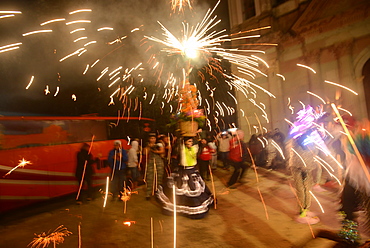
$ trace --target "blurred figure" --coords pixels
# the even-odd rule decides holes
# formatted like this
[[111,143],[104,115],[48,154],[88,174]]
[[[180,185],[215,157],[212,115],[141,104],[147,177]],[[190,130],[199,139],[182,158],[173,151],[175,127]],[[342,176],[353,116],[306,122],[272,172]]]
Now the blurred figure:
[[[92,179],[94,172],[93,164],[99,161],[99,158],[93,159],[93,154],[89,153],[90,147],[90,145],[86,143],[83,143],[81,148],[79,152],[77,154],[77,164],[75,174],[79,184],[79,187],[83,188],[83,185],[86,181],[87,187],[87,196],[86,200],[90,201],[91,200],[93,199],[93,179]],[[76,200],[78,204],[82,204],[81,197],[81,191],[79,191],[78,196]]]
[[146,200],[150,200],[151,196],[154,194],[158,187],[158,185],[162,184],[163,177],[164,171],[164,165],[162,157],[164,156],[165,150],[162,142],[157,141],[155,133],[149,134],[148,142],[147,146],[144,148],[144,152],[147,158],[146,163]]
[[135,140],[131,142],[131,147],[128,152],[128,160],[127,164],[128,168],[127,168],[129,173],[130,173],[132,181],[132,190],[136,189],[138,185],[139,169],[138,163],[139,165],[138,159],[139,145],[138,141]]
[[235,188],[234,184],[239,180],[242,179],[248,167],[246,161],[247,163],[247,157],[249,156],[246,145],[243,141],[244,135],[241,130],[237,130],[236,134],[234,135],[230,141],[230,145],[229,160],[234,169],[233,173],[228,182],[227,185],[228,188]]
[[231,135],[227,132],[226,131],[218,134],[217,134],[216,138],[218,142],[218,156],[221,161],[222,161],[223,165],[223,169],[228,170],[229,170],[229,162],[228,160],[230,148],[230,143]]
[[208,145],[207,141],[204,137],[200,142],[198,154],[198,158],[197,160],[199,168],[200,174],[204,180],[210,181],[210,174],[209,167],[212,156],[212,154],[211,154],[213,151]]
[[208,143],[208,145],[211,149],[211,162],[210,160],[211,168],[212,170],[216,170],[217,168],[217,148],[216,143],[215,141],[217,140],[210,140]]
[[114,143],[114,148],[109,152],[108,157],[108,162],[110,167],[112,171],[111,178],[112,183],[111,184],[111,191],[113,195],[113,200],[117,200],[120,199],[120,192],[123,188],[126,181],[126,171],[127,167],[126,163],[128,159],[128,157],[126,151],[122,148],[122,144],[120,140],[115,140]]

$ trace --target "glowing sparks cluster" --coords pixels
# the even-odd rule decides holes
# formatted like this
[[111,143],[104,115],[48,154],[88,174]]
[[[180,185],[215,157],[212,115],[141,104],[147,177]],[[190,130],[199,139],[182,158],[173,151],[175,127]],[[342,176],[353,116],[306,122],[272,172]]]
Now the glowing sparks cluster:
[[192,8],[191,3],[191,1],[189,0],[172,0],[171,3],[171,7],[174,12],[176,12],[177,9],[179,12],[184,10],[184,8],[188,6],[190,10]]
[[55,248],[55,244],[59,244],[64,242],[64,237],[68,236],[73,233],[69,231],[68,232],[67,228],[62,225],[58,227],[51,233],[47,233],[43,232],[42,234],[36,235],[35,233],[36,236],[32,242],[30,242],[28,246],[32,248],[44,248],[48,246],[50,245],[48,244],[53,244]]
[[33,164],[31,162],[26,160],[23,157],[21,161],[20,159],[18,165],[5,174],[3,177],[5,177],[10,174],[15,170],[18,168],[22,168],[27,165],[29,164]]

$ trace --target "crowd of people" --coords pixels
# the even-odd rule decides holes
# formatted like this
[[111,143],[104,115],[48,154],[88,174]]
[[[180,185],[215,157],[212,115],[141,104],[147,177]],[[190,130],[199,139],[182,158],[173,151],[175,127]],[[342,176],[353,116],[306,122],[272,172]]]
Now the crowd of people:
[[[190,218],[203,218],[214,203],[214,197],[209,189],[212,171],[219,169],[230,171],[230,176],[225,186],[229,189],[236,188],[238,184],[246,182],[244,177],[248,169],[253,166],[262,167],[268,170],[281,170],[290,174],[294,182],[299,210],[296,220],[300,223],[316,224],[321,220],[310,211],[311,199],[311,191],[325,191],[322,187],[332,184],[339,185],[343,181],[342,208],[346,221],[356,221],[355,212],[362,206],[369,208],[370,183],[361,171],[361,162],[354,150],[344,140],[343,129],[338,122],[324,122],[322,116],[317,122],[320,127],[304,126],[301,118],[291,125],[287,140],[285,135],[277,129],[263,134],[253,134],[246,143],[244,139],[244,133],[238,129],[221,132],[213,137],[184,137],[150,134],[143,148],[136,139],[131,142],[131,148],[127,151],[122,148],[120,139],[113,142],[114,148],[109,152],[108,161],[111,171],[111,178],[110,190],[113,200],[119,200],[123,188],[127,187],[133,191],[140,185],[145,185],[145,196],[148,201],[155,197],[162,205],[163,214],[173,214],[175,201],[177,213],[182,214]],[[92,199],[92,164],[97,161],[88,153],[89,145],[84,144],[77,156],[76,176],[81,186],[85,180],[88,186],[87,199]],[[350,132],[360,140],[358,146],[362,147],[361,154],[368,152],[369,135],[364,138],[359,124],[356,130],[354,123],[347,122]],[[330,138],[322,131],[324,127],[333,134]],[[365,164],[369,163],[370,152],[365,158]],[[338,163],[329,170],[329,165],[334,163]],[[322,164],[319,160],[326,160],[327,165]],[[81,196],[76,199],[81,203]],[[366,124],[367,131],[370,126]],[[84,177],[82,176],[85,165]]]

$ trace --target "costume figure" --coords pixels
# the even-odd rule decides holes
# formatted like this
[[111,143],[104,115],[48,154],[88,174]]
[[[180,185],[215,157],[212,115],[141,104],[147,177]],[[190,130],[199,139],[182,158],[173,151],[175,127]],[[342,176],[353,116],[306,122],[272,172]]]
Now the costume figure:
[[190,218],[195,219],[203,218],[209,210],[209,206],[213,203],[213,196],[200,175],[198,170],[195,168],[197,161],[198,146],[193,146],[193,137],[186,137],[180,147],[180,165],[177,166],[166,180],[163,186],[159,186],[157,193],[157,197],[162,204],[162,209],[164,214],[172,214],[174,210],[174,201],[173,188],[175,188],[176,206],[176,212]]
[[322,152],[329,153],[318,128],[320,120],[327,114],[322,112],[316,112],[310,105],[297,112],[297,119],[292,126],[290,133],[291,138],[288,143],[287,147],[289,154],[289,161],[288,165],[291,171],[293,177],[300,208],[300,213],[297,219],[298,223],[308,224],[316,224],[320,221],[319,218],[309,211],[311,204],[311,194],[310,192],[315,183],[313,172],[320,165],[316,162],[318,151],[317,146]]

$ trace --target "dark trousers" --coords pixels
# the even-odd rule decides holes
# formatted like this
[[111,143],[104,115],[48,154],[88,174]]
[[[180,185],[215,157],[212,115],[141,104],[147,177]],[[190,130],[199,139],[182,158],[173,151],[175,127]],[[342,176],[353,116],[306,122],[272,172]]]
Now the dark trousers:
[[113,197],[115,197],[119,195],[120,191],[123,191],[124,183],[125,181],[126,183],[126,169],[121,169],[123,170],[115,170],[113,177],[113,179],[111,183],[111,192],[113,195]]
[[224,169],[225,168],[229,168],[230,167],[229,158],[228,160],[229,152],[219,152],[219,159],[222,161]]
[[247,164],[246,164],[243,162],[238,162],[230,161],[231,165],[235,168],[234,169],[233,173],[228,183],[227,182],[227,186],[230,186],[236,183],[238,179],[242,178],[247,168]]
[[198,159],[198,161],[199,171],[201,176],[204,180],[209,178],[210,177],[209,166],[209,162],[210,162],[209,160],[205,161],[205,160]]

